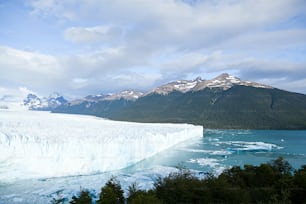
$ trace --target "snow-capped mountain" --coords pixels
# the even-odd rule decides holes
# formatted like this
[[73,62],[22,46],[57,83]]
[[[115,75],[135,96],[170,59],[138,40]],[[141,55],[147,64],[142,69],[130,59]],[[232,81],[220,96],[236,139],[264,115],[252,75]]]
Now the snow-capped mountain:
[[199,77],[194,80],[180,80],[168,83],[164,85],[158,87],[147,93],[145,94],[148,95],[152,93],[155,93],[163,95],[166,95],[170,93],[170,92],[177,91],[184,93],[190,91],[200,83],[206,80],[203,80]]
[[103,101],[111,101],[123,99],[129,101],[134,101],[144,95],[142,94],[144,93],[131,90],[126,90],[117,93],[105,95],[106,94],[90,95],[89,95],[83,98],[74,100],[69,102],[69,105],[79,105],[83,103],[86,103],[86,106],[90,108],[91,104],[96,103]]
[[210,80],[206,80],[199,77],[193,80],[179,80],[168,83],[160,86],[152,90],[145,93],[140,92],[132,90],[125,90],[117,93],[111,94],[107,94],[89,95],[83,98],[73,100],[68,102],[64,97],[57,93],[53,93],[48,97],[39,97],[32,93],[28,94],[23,103],[24,106],[31,110],[52,110],[62,105],[73,106],[84,104],[87,109],[92,105],[104,101],[113,101],[123,99],[127,101],[136,101],[140,98],[153,94],[166,95],[174,91],[177,91],[182,93],[202,91],[206,88],[212,89],[213,88],[218,88],[222,90],[227,90],[236,85],[252,87],[261,88],[265,88],[270,89],[274,87],[266,85],[248,81],[244,81],[234,76],[224,73]]
[[226,90],[236,85],[248,86],[260,88],[271,88],[273,87],[267,85],[261,84],[255,82],[245,81],[242,80],[237,77],[230,75],[226,73],[224,73],[213,79],[209,80],[200,79],[202,78],[200,77],[195,78],[197,79],[191,80],[180,80],[172,82],[166,84],[156,88],[144,95],[152,94],[150,93],[155,93],[163,95],[166,95],[170,93],[170,92],[177,91],[184,93],[191,91],[198,91],[202,90],[206,88],[220,88],[224,90]]
[[254,82],[246,81],[241,80],[237,77],[224,73],[215,78],[210,80],[206,80],[199,77],[193,80],[179,80],[168,83],[160,86],[146,93],[144,93],[132,90],[125,90],[117,93],[111,94],[107,94],[89,95],[83,98],[73,100],[69,102],[62,96],[56,92],[52,94],[48,97],[39,97],[33,93],[29,93],[23,102],[24,106],[31,110],[51,110],[65,104],[69,106],[79,105],[86,102],[86,107],[90,107],[92,104],[101,102],[102,101],[111,101],[123,99],[129,101],[135,101],[140,98],[155,93],[161,95],[167,95],[173,91],[177,91],[183,93],[200,91],[206,88],[220,88],[226,90],[236,85],[248,86],[260,88],[271,88],[273,87]]
[[84,98],[86,101],[95,102],[97,102],[102,100],[108,95],[103,94],[99,94],[97,95],[89,95]]
[[103,100],[107,95],[102,94],[98,94],[96,95],[89,95],[83,98],[73,100],[69,102],[69,105],[78,105],[83,103],[86,102],[89,104],[94,103],[96,103]]
[[222,88],[223,90],[227,90],[236,85],[249,86],[259,88],[272,88],[272,87],[267,85],[256,83],[257,82],[244,81],[237,77],[230,75],[226,73],[224,73],[215,78],[210,80],[204,80],[197,84],[191,91],[197,91],[202,90],[208,87],[209,88]]
[[45,98],[41,99],[32,95],[29,95],[28,99],[25,100],[25,105],[29,104],[30,109],[44,109],[49,108],[53,109],[63,104],[70,106],[85,105],[86,109],[90,107],[94,104],[105,101],[108,102],[123,99],[127,101],[135,101],[141,98],[152,94],[167,95],[173,91],[177,91],[183,93],[200,91],[206,88],[221,88],[222,90],[226,90],[236,85],[248,86],[260,88],[271,88],[273,87],[254,82],[246,81],[241,80],[237,77],[224,73],[215,78],[210,80],[206,80],[199,77],[193,80],[179,80],[168,83],[160,86],[152,90],[145,93],[140,92],[132,90],[125,90],[117,93],[111,94],[107,94],[89,95],[83,98],[76,99],[68,102],[61,99],[61,95],[54,93],[56,94],[50,95],[47,99]]
[[48,97],[45,97],[41,98],[36,95],[32,93],[29,93],[25,99],[23,101],[23,105],[27,107],[28,107],[29,110],[51,110],[59,106],[67,103],[68,102],[64,97],[59,94],[55,92]]
[[[46,101],[48,105],[48,108],[51,109],[55,108],[63,104],[66,104],[68,101],[61,95],[55,92],[56,93],[51,94],[48,98],[46,98]],[[43,98],[43,102],[44,100],[45,98]]]
[[189,123],[193,124],[202,125],[207,128],[215,128],[268,129],[305,129],[306,125],[306,95],[289,92],[254,82],[244,81],[234,76],[227,74],[223,74],[210,80],[205,80],[198,78],[191,80],[180,80],[165,84],[150,91],[145,94],[139,94],[133,91],[124,91],[117,94],[106,96],[97,102],[92,102],[84,101],[78,105],[68,104],[54,109],[53,112],[63,113],[84,114],[93,115],[110,119],[124,121],[151,122]]
[[139,92],[131,90],[127,90],[114,94],[112,94],[107,96],[102,100],[117,100],[124,99],[130,101],[134,101],[143,96],[143,93],[141,92]]
[[37,95],[30,93],[30,95],[29,93],[25,99],[24,98],[23,105],[24,105],[28,107],[28,108],[32,110],[35,109],[40,108],[44,105],[42,105],[42,101]]

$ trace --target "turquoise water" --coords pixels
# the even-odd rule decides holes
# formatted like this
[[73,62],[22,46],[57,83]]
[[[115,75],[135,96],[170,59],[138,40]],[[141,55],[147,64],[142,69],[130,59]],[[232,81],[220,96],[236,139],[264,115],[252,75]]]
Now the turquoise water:
[[130,168],[134,170],[138,168],[156,165],[169,166],[183,166],[197,171],[204,172],[220,173],[224,168],[228,168],[232,166],[242,166],[246,164],[258,165],[276,159],[281,156],[288,161],[295,168],[299,168],[303,165],[306,165],[306,131],[264,130],[204,130],[204,137],[191,140],[159,154],[136,165]]
[[204,176],[207,171],[216,174],[220,174],[223,170],[232,166],[250,164],[256,165],[268,162],[281,156],[289,162],[296,169],[306,164],[306,131],[288,131],[244,130],[204,130],[204,137],[200,138],[194,138],[144,160],[132,166],[121,170],[92,175],[77,176],[54,178],[41,179],[21,180],[15,183],[4,185],[0,185],[0,203],[12,204],[19,203],[50,203],[51,198],[59,196],[66,197],[68,201],[71,196],[79,192],[81,187],[90,190],[92,194],[97,195],[104,184],[110,177],[115,176],[120,182],[123,188],[127,192],[128,186],[135,181],[141,189],[149,189],[153,187],[154,182],[160,177],[166,176],[171,172],[176,171],[176,166],[183,166],[189,168],[199,177]]

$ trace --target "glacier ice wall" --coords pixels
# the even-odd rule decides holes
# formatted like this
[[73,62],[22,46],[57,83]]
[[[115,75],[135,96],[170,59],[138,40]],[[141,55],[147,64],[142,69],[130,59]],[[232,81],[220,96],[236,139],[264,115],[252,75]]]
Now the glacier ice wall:
[[89,174],[120,169],[126,167],[155,154],[192,137],[202,137],[203,133],[202,127],[185,124],[149,124],[112,121],[89,116],[58,114],[54,114],[46,112],[24,111],[16,111],[0,110],[0,181],[8,181],[31,178],[40,178],[64,176]]

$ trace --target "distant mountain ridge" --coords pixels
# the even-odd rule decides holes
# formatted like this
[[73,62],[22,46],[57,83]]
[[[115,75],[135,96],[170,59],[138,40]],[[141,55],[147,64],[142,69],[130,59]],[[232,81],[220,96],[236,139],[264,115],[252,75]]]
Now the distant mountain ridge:
[[198,91],[202,90],[206,88],[221,88],[224,90],[226,90],[236,85],[251,86],[251,87],[264,88],[273,88],[270,86],[266,85],[248,81],[243,81],[237,77],[229,75],[230,74],[224,73],[211,80],[204,80],[199,77],[198,77],[194,80],[180,80],[172,82],[169,83],[156,88],[144,95],[148,95],[152,93],[156,93],[164,95],[174,91],[178,91],[184,93],[191,91]]
[[26,108],[27,106],[29,110],[52,110],[58,107],[67,103],[69,102],[62,96],[58,93],[54,92],[49,97],[45,97],[41,98],[36,95],[32,93],[29,93],[25,99],[23,100],[23,104]]
[[199,77],[193,80],[180,80],[168,83],[143,94],[136,94],[136,92],[128,91],[111,96],[104,96],[95,101],[89,100],[88,99],[76,104],[69,102],[54,109],[53,112],[71,113],[78,114],[87,114],[117,120],[143,122],[189,123],[204,126],[204,128],[245,129],[306,129],[306,95],[285,91],[266,85],[254,82],[244,81],[236,77],[227,74],[223,74],[211,80],[204,80]]
[[225,73],[211,80],[205,80],[200,77],[193,80],[179,80],[167,83],[145,93],[140,92],[132,90],[126,90],[113,94],[107,94],[89,95],[83,98],[76,99],[71,101],[68,101],[62,97],[61,99],[59,94],[55,94],[55,96],[50,96],[47,98],[40,98],[33,94],[29,94],[27,98],[24,100],[24,104],[32,110],[53,110],[60,106],[66,105],[67,106],[75,106],[86,103],[86,108],[88,108],[93,104],[98,103],[104,101],[116,101],[122,99],[128,101],[135,101],[143,97],[153,94],[167,95],[173,91],[177,91],[183,93],[200,91],[206,88],[222,88],[224,91],[236,85],[240,85],[256,87],[267,88],[271,88],[273,87],[253,82],[243,81],[236,77],[230,75]]
[[248,81],[243,81],[236,77],[230,75],[225,73],[211,80],[205,80],[198,77],[193,80],[179,80],[167,83],[145,93],[140,92],[132,90],[125,90],[117,93],[111,94],[105,94],[89,95],[83,98],[76,99],[71,101],[66,100],[65,98],[58,93],[54,92],[48,97],[39,97],[33,93],[29,93],[27,97],[24,99],[23,104],[31,110],[51,110],[55,109],[60,106],[65,105],[78,105],[83,103],[87,103],[88,108],[92,103],[97,103],[103,101],[114,101],[123,99],[129,101],[135,101],[142,97],[147,96],[151,94],[155,94],[166,95],[174,91],[177,91],[183,93],[200,91],[206,88],[220,88],[226,90],[236,85],[250,86],[254,87],[263,88],[273,88],[270,86]]
[[202,90],[206,88],[222,88],[224,91],[236,85],[250,86],[260,88],[273,88],[273,87],[266,85],[248,81],[244,81],[238,78],[239,77],[232,76],[226,73],[224,73],[213,79],[209,80],[205,80],[199,77],[193,80],[179,80],[167,83],[151,90],[145,93],[140,92],[132,90],[125,90],[117,93],[111,94],[107,94],[89,95],[81,99],[75,100],[70,103],[80,103],[85,101],[90,102],[97,102],[106,100],[110,101],[124,99],[130,101],[135,101],[142,97],[155,93],[163,95],[166,95],[174,91],[178,91],[184,93],[191,91],[193,92]]
[[[306,129],[306,95],[285,91],[263,84],[242,80],[234,76],[227,74],[223,74],[210,80],[204,80],[199,77],[193,80],[181,80],[175,81],[165,84],[145,93],[128,90],[113,94],[106,95],[102,94],[94,95],[90,95],[83,98],[67,102],[57,103],[49,109],[54,112],[61,113],[83,114],[99,116],[115,120],[145,122],[189,123],[204,126],[204,128],[245,129]],[[36,106],[35,97],[33,97],[32,107]]]

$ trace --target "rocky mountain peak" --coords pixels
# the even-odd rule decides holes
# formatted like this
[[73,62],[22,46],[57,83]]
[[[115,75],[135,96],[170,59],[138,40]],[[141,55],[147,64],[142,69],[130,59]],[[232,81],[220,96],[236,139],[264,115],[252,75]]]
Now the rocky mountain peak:
[[118,100],[122,99],[134,101],[136,100],[144,94],[142,92],[138,92],[133,90],[125,90],[118,93],[114,94],[112,94],[107,96],[102,100]]
[[113,94],[104,95],[104,94],[93,95],[89,95],[83,98],[77,99],[69,102],[62,96],[56,92],[52,93],[48,98],[40,98],[34,94],[30,93],[24,101],[24,105],[30,109],[39,110],[48,110],[53,109],[64,104],[67,104],[71,106],[81,104],[85,102],[86,106],[90,106],[94,103],[97,103],[101,101],[109,101],[118,100],[122,99],[130,101],[135,101],[141,97],[155,93],[155,94],[166,95],[174,91],[184,93],[192,91],[193,92],[200,91],[206,88],[213,89],[211,88],[216,88],[224,90],[227,90],[234,86],[238,85],[255,87],[260,88],[273,88],[266,85],[248,81],[244,81],[237,77],[231,75],[227,73],[224,73],[210,80],[206,80],[199,77],[192,80],[179,80],[170,82],[166,84],[160,86],[146,93],[138,92],[130,89],[126,90]]
[[155,93],[163,95],[166,95],[173,91],[178,91],[184,93],[190,91],[200,83],[203,81],[200,76],[193,80],[180,80],[174,81],[158,87],[155,89],[154,89],[146,94],[144,95],[152,94],[150,93]]
[[197,91],[201,90],[205,88],[220,88],[224,90],[226,90],[236,85],[251,86],[259,88],[272,88],[272,87],[267,85],[261,84],[254,82],[244,81],[237,77],[230,75],[226,73],[224,73],[210,80],[205,80],[198,84],[192,91]]
[[48,98],[46,97],[41,98],[36,95],[32,93],[29,93],[25,99],[23,101],[23,105],[27,107],[31,110],[50,110],[64,104],[68,102],[63,96],[58,93],[55,92],[50,95],[49,96]]

